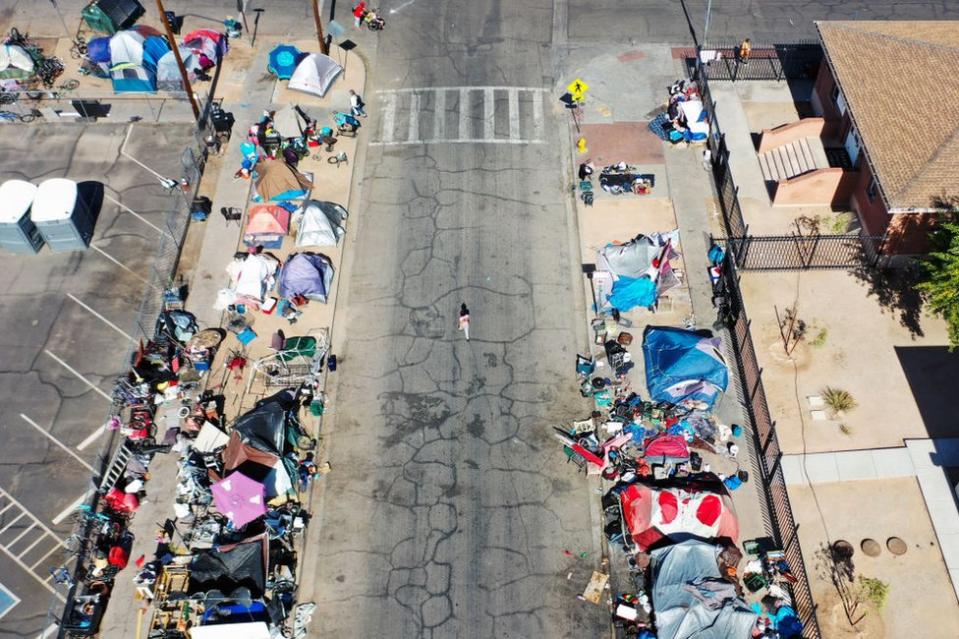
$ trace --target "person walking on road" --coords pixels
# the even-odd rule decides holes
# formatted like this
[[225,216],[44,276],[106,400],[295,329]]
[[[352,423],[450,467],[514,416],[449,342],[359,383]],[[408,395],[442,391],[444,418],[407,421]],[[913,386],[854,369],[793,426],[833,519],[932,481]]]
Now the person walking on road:
[[367,117],[365,110],[365,103],[360,95],[351,89],[349,90],[351,113],[354,117]]
[[458,325],[458,329],[464,332],[467,341],[470,340],[469,330],[470,320],[470,316],[469,311],[465,303],[462,303],[459,314]]
[[367,12],[366,7],[367,6],[365,1],[361,1],[354,7],[352,12],[355,20],[355,28],[360,29],[362,25],[365,16]]
[[752,47],[751,42],[749,38],[745,38],[741,43],[738,49],[738,56],[739,62],[745,65],[749,63],[750,56]]

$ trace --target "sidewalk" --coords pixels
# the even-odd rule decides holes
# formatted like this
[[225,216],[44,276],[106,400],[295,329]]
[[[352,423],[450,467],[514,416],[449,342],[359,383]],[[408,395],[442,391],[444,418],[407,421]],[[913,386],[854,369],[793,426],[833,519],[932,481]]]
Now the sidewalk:
[[[275,43],[261,36],[254,53],[245,40],[236,43],[225,61],[219,90],[224,110],[234,114],[235,122],[230,143],[217,160],[221,166],[219,175],[206,175],[198,194],[212,198],[213,214],[204,222],[195,222],[191,233],[203,233],[195,264],[181,263],[181,273],[190,286],[186,309],[195,314],[200,328],[221,326],[222,314],[212,308],[218,291],[230,280],[224,269],[236,251],[245,249],[242,238],[251,191],[251,181],[232,178],[241,158],[239,147],[246,139],[246,130],[267,110],[278,110],[289,104],[298,104],[325,127],[331,110],[348,110],[348,89],[363,92],[366,78],[363,62],[351,53],[347,79],[338,78],[325,99],[300,93],[288,92],[284,84],[265,74],[267,54]],[[265,395],[276,391],[256,384],[246,393],[248,369],[238,381],[224,368],[226,359],[239,350],[251,361],[269,354],[270,336],[281,327],[289,336],[311,334],[332,326],[344,246],[355,228],[355,212],[351,212],[346,238],[337,246],[307,249],[327,255],[333,263],[335,275],[326,305],[314,301],[301,309],[303,313],[295,327],[276,314],[250,313],[257,337],[246,349],[229,333],[223,342],[204,382],[207,388],[218,386],[226,398],[222,424],[229,424]],[[136,537],[131,559],[146,555],[148,561],[155,552],[157,523],[172,517],[177,468],[177,455],[156,455],[150,469],[151,479],[147,486],[147,495],[131,524]],[[346,152],[350,163],[338,168],[325,162],[328,155],[318,147],[311,149],[313,155],[302,159],[298,170],[315,175],[311,198],[338,202],[348,209],[357,146],[367,132],[362,128],[358,138],[339,138],[334,153]],[[131,638],[139,635],[137,625],[144,629],[152,616],[149,610],[140,617],[136,611],[147,604],[136,598],[132,578],[137,570],[131,565],[119,574],[102,626],[104,637]],[[312,575],[312,567],[301,565],[309,553],[300,548],[301,601],[308,601],[312,583],[303,583],[303,575]],[[283,248],[269,251],[282,261],[296,251],[293,232],[284,239]],[[245,212],[242,221],[228,223],[219,212],[221,207],[237,207]],[[319,526],[308,527],[300,546],[318,543]],[[315,437],[320,434],[321,418],[304,418],[304,425]],[[314,41],[293,42],[306,52],[316,48]],[[307,510],[315,512],[311,491]],[[324,460],[322,448],[317,453],[318,464]]]

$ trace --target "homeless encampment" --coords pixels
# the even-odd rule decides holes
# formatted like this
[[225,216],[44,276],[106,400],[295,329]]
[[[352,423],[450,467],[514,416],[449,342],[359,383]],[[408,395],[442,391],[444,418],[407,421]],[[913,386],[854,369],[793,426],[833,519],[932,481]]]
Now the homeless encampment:
[[654,308],[660,296],[681,283],[671,265],[671,260],[680,256],[674,249],[679,237],[676,232],[666,234],[638,235],[628,242],[621,244],[610,243],[597,252],[597,272],[612,280],[610,288],[599,300],[602,308],[613,308],[625,312],[637,307]]
[[233,259],[226,269],[231,279],[231,288],[221,290],[214,308],[224,309],[231,304],[245,304],[257,308],[262,304],[267,291],[271,289],[275,282],[275,274],[278,268],[278,260],[266,254],[252,254]]
[[290,471],[278,454],[260,450],[249,444],[245,444],[239,433],[233,432],[229,437],[228,443],[223,452],[224,473],[229,473],[236,470],[242,472],[247,476],[263,484],[265,497],[269,501],[279,496],[286,496],[291,494],[294,486]]
[[278,290],[281,297],[289,299],[299,296],[312,300],[326,303],[332,283],[334,273],[332,265],[328,257],[310,252],[293,254],[284,265],[279,277]]
[[200,593],[215,589],[227,594],[238,588],[248,588],[253,598],[262,597],[265,592],[269,565],[269,546],[267,534],[264,533],[235,544],[220,545],[212,549],[196,552],[190,564],[190,577],[189,592]]
[[328,56],[318,53],[311,53],[303,58],[298,64],[291,77],[288,84],[288,88],[323,97],[336,77],[344,69]]
[[644,332],[643,348],[647,389],[653,401],[675,404],[691,404],[702,403],[711,409],[719,396],[727,388],[729,375],[727,365],[721,351],[721,339],[705,336],[700,332],[671,327],[647,326]]
[[348,216],[347,210],[340,205],[332,202],[312,200],[306,200],[294,214],[298,221],[298,228],[296,242],[296,247],[315,246],[335,246],[345,233],[345,221]]
[[[157,89],[167,91],[184,91],[182,77],[173,51],[169,50],[157,62],[156,77]],[[180,47],[179,52],[190,82],[194,82],[197,78],[197,74],[201,69],[199,58],[188,48]]]
[[255,183],[256,193],[255,201],[281,201],[302,198],[308,194],[313,185],[311,181],[301,173],[281,160],[263,159],[255,164],[257,178]]
[[718,479],[713,482],[690,482],[669,487],[662,487],[636,483],[629,485],[619,495],[625,529],[642,552],[656,546],[666,537],[684,539],[692,536],[703,539],[728,539],[735,542],[739,535],[738,521],[733,508],[732,499]]
[[651,551],[650,565],[652,589],[651,599],[656,621],[656,638],[664,639],[749,639],[758,617],[742,599],[737,596],[734,585],[722,579],[717,560],[722,547],[697,540],[688,540]]

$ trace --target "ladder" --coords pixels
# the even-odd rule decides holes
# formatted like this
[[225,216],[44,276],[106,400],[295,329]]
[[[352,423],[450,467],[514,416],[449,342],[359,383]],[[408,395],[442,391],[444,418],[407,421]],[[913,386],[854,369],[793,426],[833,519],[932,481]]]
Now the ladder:
[[132,457],[134,452],[130,447],[126,439],[116,450],[110,463],[100,482],[98,490],[103,495],[115,486],[124,473],[128,462]]

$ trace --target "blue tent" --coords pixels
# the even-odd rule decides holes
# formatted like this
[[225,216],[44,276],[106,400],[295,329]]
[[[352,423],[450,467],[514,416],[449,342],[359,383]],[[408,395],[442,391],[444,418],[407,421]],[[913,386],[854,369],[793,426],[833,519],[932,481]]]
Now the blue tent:
[[329,259],[325,255],[309,252],[295,254],[288,258],[281,271],[277,284],[278,292],[283,299],[291,299],[298,295],[302,295],[308,299],[326,303],[334,275],[333,268]]
[[155,93],[157,89],[155,74],[148,68],[128,63],[114,66],[110,71],[114,93],[138,92],[143,93]]
[[302,56],[302,52],[295,46],[287,44],[280,44],[272,49],[269,54],[268,70],[277,76],[280,80],[289,80],[297,66],[297,64]]
[[165,38],[158,36],[150,36],[145,39],[143,46],[143,66],[155,72],[159,61],[170,49]]
[[661,401],[677,404],[692,401],[702,401],[712,408],[720,394],[726,390],[729,377],[728,368],[721,352],[721,340],[713,337],[705,337],[699,333],[678,328],[648,326],[644,333],[643,349],[645,364],[647,389],[653,401]]

